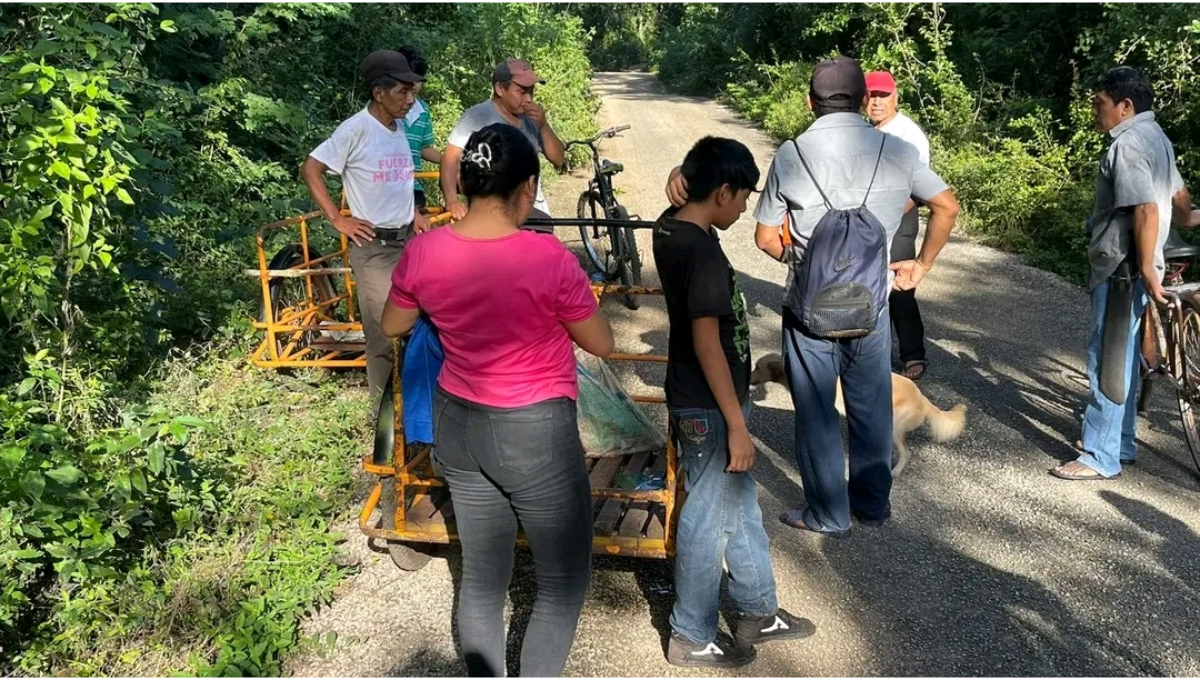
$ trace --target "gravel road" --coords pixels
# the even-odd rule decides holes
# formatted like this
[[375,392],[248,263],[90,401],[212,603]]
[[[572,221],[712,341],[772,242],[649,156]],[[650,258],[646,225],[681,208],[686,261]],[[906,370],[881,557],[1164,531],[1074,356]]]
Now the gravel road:
[[[957,442],[938,446],[921,431],[912,435],[913,459],[893,490],[893,520],[879,530],[856,526],[847,540],[831,540],[789,529],[774,518],[803,496],[789,451],[793,433],[788,396],[777,384],[758,394],[750,426],[761,443],[756,468],[782,605],[817,622],[818,633],[806,641],[763,646],[756,662],[728,676],[1200,675],[1200,489],[1168,389],[1160,388],[1149,419],[1141,420],[1140,462],[1115,481],[1064,482],[1047,475],[1047,468],[1071,455],[1066,443],[1077,437],[1086,384],[1083,373],[1088,305],[1082,289],[956,234],[918,293],[925,319],[930,366],[921,388],[938,405],[968,404],[968,428]],[[461,567],[455,549],[442,550],[421,572],[401,573],[349,524],[346,551],[363,558],[361,570],[343,584],[336,600],[304,623],[305,635],[338,634],[332,647],[308,650],[290,661],[288,673],[306,676],[462,676],[452,637],[453,589]],[[603,99],[600,125],[631,124],[633,129],[602,145],[603,154],[627,168],[616,180],[624,205],[651,220],[665,207],[662,182],[696,140],[709,134],[738,138],[750,147],[765,174],[775,147],[766,137],[711,100],[668,95],[648,73],[599,73],[594,88]],[[572,676],[708,676],[675,668],[663,660],[663,637],[672,599],[669,561],[597,558],[592,588],[565,674]],[[778,347],[783,268],[756,251],[750,212],[723,236],[723,245],[742,279],[751,315],[754,357]],[[661,303],[648,302],[636,313],[608,303],[621,350],[665,352],[665,316]],[[517,640],[536,586],[527,553],[520,553],[512,588],[514,630],[510,635],[510,674],[516,674]],[[581,173],[554,183],[548,197],[556,215],[570,215],[585,179]],[[659,373],[631,378],[631,391],[658,389]],[[647,260],[646,283],[656,284],[646,232],[639,246]],[[578,246],[578,233],[563,229],[563,240]]]

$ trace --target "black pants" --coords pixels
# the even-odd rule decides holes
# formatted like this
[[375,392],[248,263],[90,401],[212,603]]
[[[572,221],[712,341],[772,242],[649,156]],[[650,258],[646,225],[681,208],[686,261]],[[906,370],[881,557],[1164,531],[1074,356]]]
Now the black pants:
[[414,190],[414,198],[415,204],[418,210],[423,210],[427,205],[427,201],[426,196],[424,190]]
[[560,675],[574,640],[578,621],[590,581],[592,542],[592,501],[584,451],[578,433],[576,402],[562,397],[515,409],[493,408],[462,400],[439,389],[435,399],[435,444],[433,456],[449,485],[462,552],[463,570],[456,615],[461,647],[469,676],[505,676],[505,642],[503,611],[514,564],[515,540],[519,521],[534,558],[538,591],[521,650],[520,675],[547,678]]
[[[905,291],[892,291],[889,296],[889,312],[899,347],[899,356],[902,363],[913,361],[924,361],[926,357],[924,342],[924,327],[914,290]],[[915,207],[903,216],[898,232],[893,240],[890,259],[892,262],[916,258],[916,238],[919,230],[918,211]]]

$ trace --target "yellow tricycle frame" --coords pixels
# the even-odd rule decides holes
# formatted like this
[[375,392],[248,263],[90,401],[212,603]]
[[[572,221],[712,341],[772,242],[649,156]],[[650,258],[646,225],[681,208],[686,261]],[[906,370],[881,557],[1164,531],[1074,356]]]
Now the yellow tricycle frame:
[[[260,316],[252,322],[253,327],[263,333],[262,339],[251,355],[251,361],[260,368],[365,368],[365,342],[362,337],[362,324],[356,312],[355,284],[348,261],[349,238],[340,233],[338,250],[328,254],[318,254],[311,242],[314,228],[332,228],[319,210],[261,226],[256,233],[257,269],[245,269],[244,274],[259,279],[261,299]],[[265,247],[274,231],[297,229],[297,239],[289,243],[269,261]],[[303,279],[303,294],[290,303],[280,299],[283,283]],[[427,206],[426,211],[434,224],[443,224],[451,219],[441,206]],[[439,173],[435,170],[414,173],[416,179],[437,180]],[[343,196],[341,215],[350,215]],[[334,284],[338,279],[342,282],[340,293]]]

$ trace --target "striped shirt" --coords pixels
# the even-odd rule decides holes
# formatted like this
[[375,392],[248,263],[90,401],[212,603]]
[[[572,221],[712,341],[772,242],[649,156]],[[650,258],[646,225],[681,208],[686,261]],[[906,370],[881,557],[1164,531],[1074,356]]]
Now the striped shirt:
[[[404,119],[404,127],[413,156],[413,165],[416,170],[420,171],[422,164],[421,152],[424,148],[435,145],[435,140],[432,121],[428,105],[418,98]],[[423,186],[420,180],[414,180],[414,191],[423,191]]]

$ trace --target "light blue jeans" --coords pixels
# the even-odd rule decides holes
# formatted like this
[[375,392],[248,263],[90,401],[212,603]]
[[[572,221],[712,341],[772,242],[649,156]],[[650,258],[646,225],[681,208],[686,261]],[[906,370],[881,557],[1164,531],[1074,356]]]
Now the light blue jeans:
[[[695,643],[704,644],[714,641],[718,632],[720,587],[725,564],[729,571],[729,595],[741,613],[754,617],[774,616],[778,608],[768,542],[758,501],[758,486],[751,472],[729,473],[725,471],[729,461],[727,425],[719,409],[669,408],[672,430],[677,436],[681,469],[687,494],[680,512],[676,536],[675,581],[676,599],[670,621],[672,629]],[[742,410],[748,415],[751,403],[747,401]]]
[[1090,392],[1082,427],[1082,441],[1084,452],[1077,460],[1107,478],[1122,472],[1122,462],[1135,461],[1136,453],[1137,395],[1140,383],[1139,358],[1141,320],[1148,300],[1143,281],[1139,277],[1134,281],[1129,340],[1125,359],[1127,392],[1124,404],[1116,404],[1106,397],[1100,389],[1100,362],[1104,331],[1104,316],[1108,297],[1109,285],[1106,281],[1091,292],[1092,319],[1087,368]]

